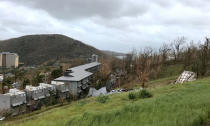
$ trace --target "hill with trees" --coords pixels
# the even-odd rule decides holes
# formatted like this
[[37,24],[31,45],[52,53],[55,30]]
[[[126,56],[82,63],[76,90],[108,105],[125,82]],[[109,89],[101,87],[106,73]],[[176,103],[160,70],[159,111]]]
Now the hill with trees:
[[91,46],[85,44],[79,41],[63,35],[55,34],[43,34],[39,35],[29,35],[11,39],[7,40],[0,41],[0,52],[6,51],[7,52],[12,52],[17,53],[20,57],[20,62],[22,62],[26,65],[38,65],[44,63],[48,61],[53,61],[65,59],[86,58],[90,57],[92,54],[96,54],[100,56],[105,56],[105,54],[97,49]]

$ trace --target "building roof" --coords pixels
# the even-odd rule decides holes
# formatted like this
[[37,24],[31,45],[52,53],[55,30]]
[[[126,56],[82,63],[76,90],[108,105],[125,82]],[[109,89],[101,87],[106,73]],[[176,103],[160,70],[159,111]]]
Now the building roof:
[[99,65],[101,64],[97,62],[93,62],[88,64],[82,65],[68,69],[68,71],[72,71],[71,72],[69,76],[62,76],[58,78],[55,79],[55,81],[81,81],[83,79],[88,77],[93,74],[93,73],[86,71],[87,69],[98,66]]
[[36,91],[44,89],[44,87],[40,86],[34,87],[36,86],[28,85],[27,85],[25,89],[25,90],[30,91]]
[[64,82],[51,81],[51,85],[64,85]]
[[15,87],[14,89],[10,89],[9,91],[10,92],[4,95],[14,96],[21,95],[25,95],[25,92],[17,89]]
[[39,84],[40,87],[49,88],[53,88],[53,86],[49,84],[43,83],[39,83],[40,85]]
[[0,54],[5,54],[14,55],[18,56],[18,54],[16,53],[5,52],[1,52]]
[[98,62],[93,62],[91,63],[90,63],[82,65],[68,69],[69,70],[75,71],[79,70],[83,70],[83,71],[96,66],[100,65],[100,63]]

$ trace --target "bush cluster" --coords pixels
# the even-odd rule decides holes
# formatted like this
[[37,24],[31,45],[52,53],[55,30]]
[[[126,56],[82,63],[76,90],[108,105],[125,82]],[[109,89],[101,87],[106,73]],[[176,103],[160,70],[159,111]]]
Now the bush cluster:
[[148,91],[145,89],[144,89],[140,91],[139,92],[138,96],[139,94],[139,98],[148,98],[152,97],[152,94]]
[[139,92],[131,92],[128,94],[128,98],[131,100],[138,98],[148,98],[152,97],[152,93],[151,93],[145,89],[142,89],[144,90],[140,90]]
[[134,92],[130,92],[128,95],[129,99],[135,99],[136,97],[136,93]]
[[106,101],[110,98],[106,95],[101,95],[97,97],[96,100],[97,102],[102,103],[106,103]]

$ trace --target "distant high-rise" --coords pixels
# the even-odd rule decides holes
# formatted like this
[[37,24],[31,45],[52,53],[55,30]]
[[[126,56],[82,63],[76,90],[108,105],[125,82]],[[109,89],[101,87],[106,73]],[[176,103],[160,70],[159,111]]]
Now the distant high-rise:
[[92,62],[98,62],[98,55],[94,54],[92,56]]
[[92,54],[92,56],[86,60],[90,63],[93,62],[98,62],[98,55],[94,54]]
[[14,53],[7,52],[4,52],[0,53],[0,67],[7,68],[13,68],[11,67],[17,68],[19,64],[19,58],[18,54]]

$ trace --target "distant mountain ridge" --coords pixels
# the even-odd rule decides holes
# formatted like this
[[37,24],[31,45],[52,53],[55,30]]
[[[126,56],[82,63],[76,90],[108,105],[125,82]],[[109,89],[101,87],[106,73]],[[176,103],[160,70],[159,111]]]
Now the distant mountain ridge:
[[106,54],[112,56],[116,56],[114,57],[119,56],[126,56],[126,53],[117,52],[113,51],[103,50],[101,51]]
[[18,53],[19,57],[20,57],[20,61],[27,65],[38,65],[51,60],[56,60],[62,59],[87,58],[93,54],[96,54],[100,56],[106,56],[106,54],[105,54],[99,50],[93,47],[83,43],[79,41],[63,35],[57,34],[43,34],[39,35],[29,35],[11,39],[7,40],[0,41],[0,52],[11,52]]

